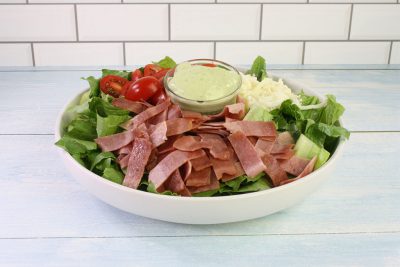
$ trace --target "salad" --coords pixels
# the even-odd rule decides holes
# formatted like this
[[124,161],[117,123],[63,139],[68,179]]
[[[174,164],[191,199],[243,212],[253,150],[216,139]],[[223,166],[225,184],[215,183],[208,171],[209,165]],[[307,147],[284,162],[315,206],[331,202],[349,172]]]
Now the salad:
[[[205,114],[181,108],[178,103],[173,102],[164,88],[168,81],[165,76],[175,71],[176,62],[168,57],[132,71],[103,69],[101,78],[87,77],[90,89],[82,95],[78,104],[69,108],[67,112],[71,120],[65,128],[63,135],[56,145],[64,149],[81,165],[105,179],[135,189],[157,194],[200,197],[233,195],[265,190],[298,180],[324,165],[334,151],[340,139],[349,138],[349,132],[338,123],[345,108],[331,95],[327,95],[323,101],[302,92],[296,94],[280,80],[268,78],[265,59],[258,56],[247,73],[240,73],[241,85],[234,103],[224,106],[218,114]],[[204,64],[193,69],[212,75],[221,73],[232,80],[231,74],[217,64]]]

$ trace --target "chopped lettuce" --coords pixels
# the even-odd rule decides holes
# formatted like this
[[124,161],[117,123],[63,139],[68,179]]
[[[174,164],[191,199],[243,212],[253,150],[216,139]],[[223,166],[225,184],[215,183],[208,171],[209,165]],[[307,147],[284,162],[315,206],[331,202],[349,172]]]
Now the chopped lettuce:
[[267,109],[260,107],[256,106],[251,108],[250,109],[244,118],[244,120],[251,121],[271,121],[273,118],[273,116],[269,113]]
[[122,184],[124,178],[124,174],[119,170],[113,167],[108,167],[106,168],[105,168],[102,176],[107,179],[113,182],[120,184]]
[[90,76],[86,78],[81,78],[88,81],[90,90],[89,91],[89,98],[100,95],[100,89],[99,85],[100,79],[98,79],[92,76]]
[[252,75],[256,77],[258,81],[261,81],[267,77],[266,66],[266,62],[264,58],[260,56],[257,56],[252,65],[250,69],[245,73]]
[[103,117],[99,115],[97,115],[97,123],[96,127],[97,135],[100,137],[114,134],[118,132],[119,132],[120,127],[118,126],[131,118],[129,115],[110,115],[106,117]]
[[102,77],[104,77],[108,75],[112,75],[119,76],[121,77],[129,80],[131,75],[131,73],[130,71],[120,70],[116,70],[102,69]]
[[171,58],[167,56],[161,60],[157,62],[152,62],[155,64],[163,68],[174,68],[176,66],[176,62]]

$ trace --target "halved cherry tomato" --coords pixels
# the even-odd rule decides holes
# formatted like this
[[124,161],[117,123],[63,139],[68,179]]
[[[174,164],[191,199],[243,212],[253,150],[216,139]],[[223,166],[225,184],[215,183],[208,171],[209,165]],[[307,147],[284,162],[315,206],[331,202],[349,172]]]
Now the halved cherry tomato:
[[118,76],[112,75],[107,75],[100,80],[100,89],[101,91],[114,97],[119,97],[121,94],[123,86],[128,82],[128,80],[124,78]]
[[162,89],[158,91],[147,101],[151,104],[156,105],[166,100],[167,96],[164,89]]
[[153,75],[163,69],[161,67],[154,64],[149,64],[144,67],[144,73],[143,73],[145,77],[149,76],[153,76]]
[[143,77],[143,73],[138,69],[137,69],[131,73],[131,81],[135,82],[137,80]]
[[205,63],[200,65],[203,65],[201,66],[211,67],[215,67],[218,65],[211,63]]
[[156,78],[150,76],[148,77],[144,77],[139,79],[135,82],[132,83],[127,86],[125,93],[125,98],[129,100],[136,101],[142,100],[146,101],[151,97],[157,93],[157,92],[162,90],[162,87],[160,83]]
[[153,74],[152,76],[158,79],[163,78],[167,73],[170,69],[163,69]]

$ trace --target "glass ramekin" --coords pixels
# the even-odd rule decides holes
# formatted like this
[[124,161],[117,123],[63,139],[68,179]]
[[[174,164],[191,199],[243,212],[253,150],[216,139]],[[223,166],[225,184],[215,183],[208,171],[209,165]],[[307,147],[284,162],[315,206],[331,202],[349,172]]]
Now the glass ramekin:
[[164,77],[164,86],[168,95],[173,103],[177,104],[184,110],[199,112],[205,114],[215,114],[219,112],[227,105],[232,104],[236,102],[237,95],[242,83],[242,79],[240,74],[238,70],[232,66],[224,62],[212,59],[193,59],[181,63],[189,63],[193,65],[213,64],[219,67],[235,72],[238,76],[239,82],[237,88],[225,95],[219,98],[211,100],[203,100],[189,99],[179,95],[176,92],[172,91],[168,84],[170,80],[173,76],[176,68],[171,69]]

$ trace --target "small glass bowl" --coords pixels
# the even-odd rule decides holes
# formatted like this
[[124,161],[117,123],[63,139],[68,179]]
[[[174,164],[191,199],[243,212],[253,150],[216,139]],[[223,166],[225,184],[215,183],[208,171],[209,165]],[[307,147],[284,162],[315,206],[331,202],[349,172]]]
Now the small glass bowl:
[[226,105],[233,104],[236,102],[236,98],[242,83],[242,79],[240,74],[238,70],[232,66],[228,64],[221,61],[210,59],[194,59],[179,63],[189,63],[195,65],[212,64],[225,69],[231,71],[235,72],[238,76],[238,86],[231,92],[219,98],[211,100],[198,100],[186,98],[179,95],[170,88],[168,83],[174,75],[175,69],[176,67],[170,70],[165,76],[163,82],[167,93],[171,99],[172,102],[179,105],[183,111],[184,110],[199,112],[205,114],[215,114],[221,111]]

